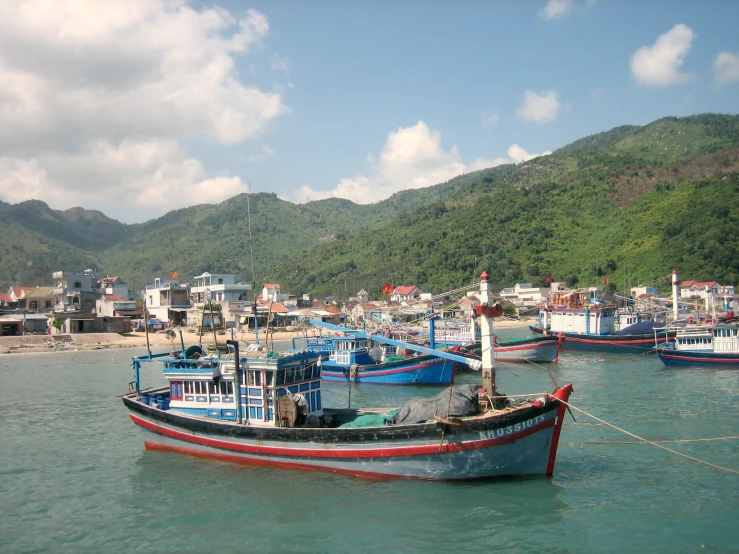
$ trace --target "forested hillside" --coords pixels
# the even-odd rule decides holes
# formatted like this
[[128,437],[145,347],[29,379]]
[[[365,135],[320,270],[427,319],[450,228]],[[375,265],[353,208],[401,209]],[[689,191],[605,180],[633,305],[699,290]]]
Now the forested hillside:
[[51,271],[96,268],[101,272],[120,275],[134,289],[176,270],[185,280],[204,271],[234,273],[240,281],[252,281],[247,197],[250,203],[256,285],[269,280],[279,281],[285,290],[343,297],[363,288],[377,295],[382,283],[413,284],[430,291],[443,291],[475,280],[483,268],[490,270],[496,289],[522,281],[541,285],[547,276],[573,284],[592,285],[608,278],[611,288],[626,289],[630,285],[653,283],[667,287],[667,276],[674,267],[684,278],[711,279],[739,285],[739,116],[708,114],[683,118],[666,118],[645,126],[624,126],[579,140],[545,157],[464,175],[430,188],[404,191],[374,205],[358,205],[344,199],[330,199],[295,205],[267,193],[238,196],[217,205],[201,205],[175,211],[143,224],[125,225],[96,212],[78,208],[60,212],[37,200],[14,205],[0,203],[3,239],[0,243],[0,291],[12,284],[43,284],[51,281]]
[[[10,284],[49,284],[53,270],[95,268],[102,272],[121,276],[135,291],[156,278],[177,270],[184,280],[206,271],[232,273],[248,283],[252,278],[247,195],[240,195],[216,205],[204,204],[174,211],[143,224],[125,225],[98,212],[75,208],[64,211],[52,210],[42,201],[30,201],[12,205],[0,202],[0,221],[5,227],[0,253],[0,290],[6,290]],[[254,268],[257,281],[285,261],[344,236],[369,231],[383,226],[405,213],[438,200],[475,180],[475,173],[457,177],[445,183],[423,189],[404,191],[374,205],[358,205],[347,200],[334,198],[296,205],[280,199],[274,194],[262,193],[250,195],[251,222],[254,250]],[[501,167],[477,173],[494,174],[506,169]]]
[[420,209],[375,233],[341,239],[321,251],[280,267],[271,275],[291,291],[313,291],[320,294],[340,294],[363,286],[376,295],[382,283],[415,284],[425,290],[442,291],[472,281],[483,267],[490,271],[496,289],[523,281],[541,285],[546,276],[580,285],[601,284],[607,276],[611,287],[621,290],[639,283],[654,283],[666,289],[667,276],[674,267],[684,278],[713,279],[735,285],[739,279],[739,116],[703,115],[680,119],[666,118],[643,127],[622,127],[575,142],[553,154],[523,163],[514,170],[483,177],[444,199]]

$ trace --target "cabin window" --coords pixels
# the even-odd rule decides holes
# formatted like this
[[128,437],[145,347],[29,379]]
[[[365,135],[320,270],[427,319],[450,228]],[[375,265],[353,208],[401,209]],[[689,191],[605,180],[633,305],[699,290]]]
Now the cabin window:
[[273,386],[274,382],[274,371],[266,371],[265,376],[266,386],[270,387]]
[[317,378],[316,379],[320,378],[321,370],[321,366],[317,364],[316,363],[313,367],[313,378]]
[[304,379],[307,380],[312,378],[312,371],[313,365],[309,365],[304,367]]
[[188,394],[192,394],[194,393],[193,382],[191,381],[185,381],[184,384],[184,392]]
[[195,394],[207,394],[207,382],[195,381],[194,384],[194,390]]
[[[220,394],[223,395],[229,396],[233,394],[233,382],[220,380],[219,385]],[[218,392],[216,390],[216,395]]]
[[251,370],[246,373],[248,373],[248,386],[261,386],[261,370]]
[[302,381],[304,377],[304,370],[303,366],[302,366],[295,369],[295,381]]
[[183,382],[170,382],[170,396],[171,400],[182,400],[183,392]]
[[278,385],[283,385],[285,382],[285,369],[281,369],[276,371],[276,379],[275,384]]
[[285,383],[293,383],[295,380],[295,369],[296,368],[292,367],[287,369],[286,379]]

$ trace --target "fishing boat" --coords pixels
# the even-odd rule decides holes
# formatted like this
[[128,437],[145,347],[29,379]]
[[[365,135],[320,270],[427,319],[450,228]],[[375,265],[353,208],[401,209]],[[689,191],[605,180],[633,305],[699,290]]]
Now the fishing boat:
[[[664,328],[664,321],[657,321],[654,314],[619,313],[618,306],[611,304],[602,304],[589,298],[588,291],[566,291],[553,294],[545,305],[541,306],[537,323],[528,326],[534,334],[559,336],[562,340],[561,350],[590,351],[631,354],[653,352],[655,340],[654,328]],[[671,331],[656,338],[661,345],[674,341],[675,332]]]
[[[367,477],[439,480],[465,480],[503,476],[552,475],[567,403],[573,386],[555,387],[555,391],[522,395],[504,395],[497,390],[492,348],[483,350],[481,362],[411,344],[416,351],[463,363],[481,370],[482,382],[478,385],[456,385],[442,391],[434,401],[411,400],[395,412],[346,408],[326,408],[321,393],[322,366],[319,353],[309,351],[280,354],[252,347],[240,352],[238,341],[228,341],[230,352],[192,353],[186,358],[184,347],[177,353],[149,354],[133,358],[134,379],[122,399],[133,421],[142,431],[146,448],[284,468],[315,469]],[[483,343],[492,346],[492,306],[488,273],[482,273],[478,297]],[[141,388],[141,363],[160,362],[170,386],[147,391]],[[393,339],[369,337],[380,342]]]
[[656,348],[658,354],[664,365],[699,366],[728,366],[739,367],[739,324],[723,324],[686,326],[677,330],[674,342]]
[[[555,335],[531,335],[523,337],[510,337],[504,338],[494,337],[494,358],[496,362],[531,363],[557,363],[562,342],[562,337]],[[450,351],[479,358],[482,350],[481,343],[479,342],[470,345],[453,347]]]
[[[367,338],[361,338],[351,333],[349,329],[333,325],[329,327],[342,330],[342,334],[334,336],[329,339],[309,340],[306,344],[307,349],[320,352],[322,356],[322,379],[326,381],[349,381],[368,384],[399,385],[415,384],[420,385],[447,385],[452,382],[454,373],[454,362],[442,358],[437,355],[427,354],[400,355],[381,347],[373,347],[373,342]],[[319,320],[308,319],[309,324],[327,326]],[[406,350],[404,345],[400,350]]]

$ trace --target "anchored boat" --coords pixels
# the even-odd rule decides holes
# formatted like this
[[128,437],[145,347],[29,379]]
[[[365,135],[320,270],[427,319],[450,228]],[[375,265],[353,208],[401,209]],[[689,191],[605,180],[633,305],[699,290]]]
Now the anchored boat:
[[[482,342],[490,347],[482,351],[482,362],[443,352],[434,355],[481,369],[482,384],[451,387],[438,394],[435,405],[414,399],[396,412],[326,408],[322,399],[320,353],[307,351],[281,354],[250,348],[242,352],[237,341],[228,341],[233,353],[199,354],[190,349],[190,358],[185,357],[185,349],[174,354],[151,354],[133,359],[134,379],[129,385],[130,392],[122,397],[132,420],[143,432],[145,447],[278,467],[316,469],[368,477],[395,477],[438,480],[458,480],[521,475],[552,475],[571,384],[556,388],[553,392],[506,396],[496,391],[492,344],[492,321],[493,313],[487,272],[482,274],[479,293]],[[140,382],[141,363],[161,362],[169,387],[143,392]],[[449,393],[446,412],[438,408]],[[426,347],[407,346],[423,353]]]
[[739,326],[735,324],[716,324],[704,326],[688,326],[677,330],[674,342],[668,345],[657,347],[657,352],[664,365],[703,366],[728,366],[739,367]]

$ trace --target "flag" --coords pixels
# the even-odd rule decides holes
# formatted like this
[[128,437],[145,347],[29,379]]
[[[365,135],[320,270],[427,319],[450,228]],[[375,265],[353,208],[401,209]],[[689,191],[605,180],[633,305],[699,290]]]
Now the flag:
[[391,295],[393,291],[393,287],[392,283],[387,283],[382,286],[382,294],[385,295]]
[[169,276],[171,279],[178,279],[179,277],[179,273],[176,271],[174,271],[170,273]]
[[546,283],[550,284],[553,282],[553,278],[551,275],[547,275],[544,279],[544,283]]
[[605,277],[602,282],[603,284],[608,285],[609,283],[609,278],[607,277]]

